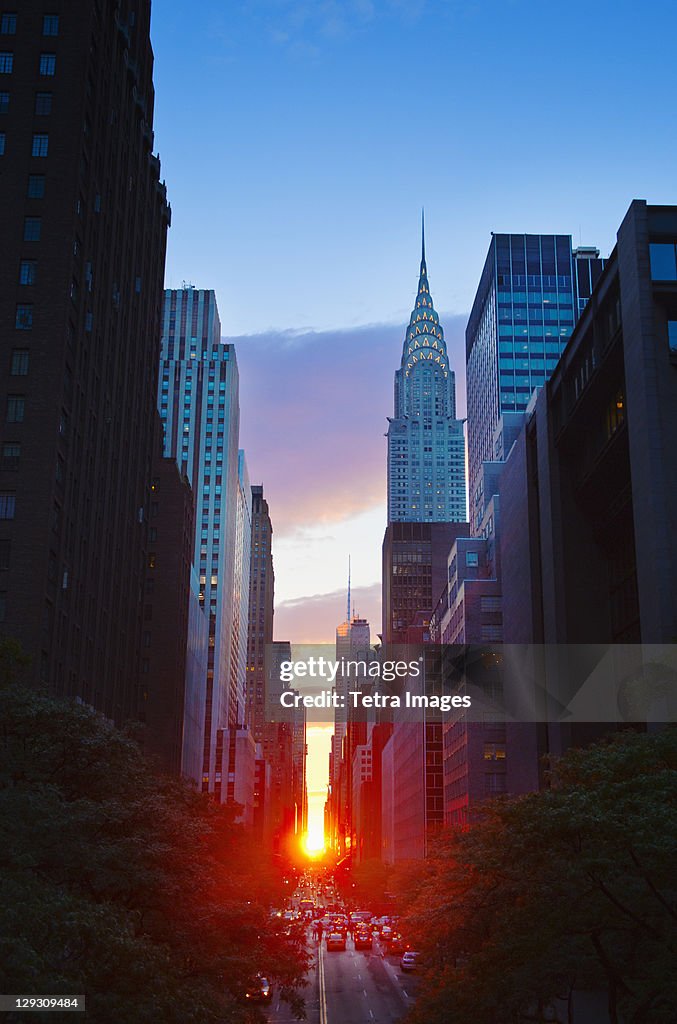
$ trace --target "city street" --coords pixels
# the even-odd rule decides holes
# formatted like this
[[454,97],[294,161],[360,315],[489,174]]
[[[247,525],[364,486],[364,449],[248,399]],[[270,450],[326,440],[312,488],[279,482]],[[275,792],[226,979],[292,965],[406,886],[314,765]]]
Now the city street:
[[[325,940],[318,947],[314,942],[316,953],[314,965],[308,976],[309,985],[305,992],[307,1024],[391,1024],[400,1020],[415,997],[417,980],[413,974],[404,975],[399,968],[399,956],[382,956],[382,946],[375,940],[373,951],[355,951],[353,940],[348,938],[346,952],[327,952]],[[286,1004],[280,1000],[279,993],[275,993],[268,1015],[269,1020],[278,1024],[291,1024],[296,1020]]]

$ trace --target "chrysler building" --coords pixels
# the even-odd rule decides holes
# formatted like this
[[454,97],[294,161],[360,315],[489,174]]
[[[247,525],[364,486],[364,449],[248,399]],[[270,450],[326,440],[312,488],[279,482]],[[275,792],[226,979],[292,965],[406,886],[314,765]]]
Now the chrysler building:
[[417,296],[403,344],[401,364],[395,373],[394,396],[394,416],[388,419],[388,522],[463,522],[466,518],[465,445],[463,421],[456,419],[455,376],[450,366],[443,331],[430,294],[426,263],[424,226],[422,221],[422,254]]

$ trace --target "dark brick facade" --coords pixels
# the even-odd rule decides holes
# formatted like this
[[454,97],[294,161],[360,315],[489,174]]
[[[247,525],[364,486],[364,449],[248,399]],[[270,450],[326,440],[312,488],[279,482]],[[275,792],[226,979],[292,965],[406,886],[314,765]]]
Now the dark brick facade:
[[140,647],[158,355],[160,305],[169,210],[153,148],[153,57],[149,39],[150,3],[103,0],[62,0],[51,7],[59,22],[43,23],[45,4],[23,0],[18,6],[15,34],[0,36],[0,50],[12,54],[11,73],[0,74],[0,90],[9,94],[8,111],[1,115],[6,149],[0,161],[0,427],[3,458],[0,467],[0,491],[10,497],[11,518],[0,519],[0,540],[7,555],[0,577],[2,631],[17,638],[31,657],[30,678],[59,694],[78,696],[117,722],[138,717]]

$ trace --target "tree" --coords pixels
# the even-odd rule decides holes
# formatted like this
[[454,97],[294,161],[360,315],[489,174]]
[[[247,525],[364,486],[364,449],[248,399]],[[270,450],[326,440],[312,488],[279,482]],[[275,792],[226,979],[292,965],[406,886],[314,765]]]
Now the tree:
[[[117,1021],[198,1024],[249,1019],[258,1013],[242,1006],[244,992],[259,971],[275,979],[298,1012],[307,959],[300,935],[286,935],[268,913],[276,888],[276,876],[227,809],[219,807],[181,781],[153,773],[135,742],[88,708],[18,686],[10,669],[0,672],[0,937],[0,983],[4,992],[86,992],[88,1013],[100,1024]],[[0,664],[11,666],[12,653],[0,642]]]
[[477,824],[463,832],[445,833],[413,886],[408,920],[427,961],[422,994],[409,1020],[455,1024],[508,1024],[572,1019],[573,991],[603,988],[608,994],[608,1017],[612,1024],[670,1024],[677,1004],[677,934],[677,887],[673,870],[677,848],[677,729],[668,729],[654,736],[625,734],[585,750],[571,751],[551,769],[551,789],[513,801],[490,803]]

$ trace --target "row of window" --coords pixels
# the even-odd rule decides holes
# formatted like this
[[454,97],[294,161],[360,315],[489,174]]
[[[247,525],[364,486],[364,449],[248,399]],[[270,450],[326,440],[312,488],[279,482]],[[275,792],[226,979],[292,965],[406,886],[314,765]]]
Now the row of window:
[[[37,92],[35,96],[35,101],[34,114],[37,116],[49,116],[52,112],[52,102],[53,94],[50,92]],[[0,91],[0,114],[5,114],[9,113],[10,105],[10,93],[5,91]]]
[[[49,140],[48,134],[44,133],[35,133],[32,139],[31,153],[32,157],[44,158],[48,156]],[[5,154],[6,148],[6,133],[0,131],[0,156]],[[43,195],[44,193],[44,177],[43,179]]]
[[[42,29],[42,36],[55,37],[59,35],[59,15],[53,13],[43,14]],[[5,35],[15,35],[17,26],[17,13],[13,12],[5,12],[0,15],[0,34]]]
[[[39,75],[43,77],[54,77],[56,72],[56,54],[50,53],[41,53],[39,60]],[[0,74],[12,74],[14,69],[14,53],[7,51],[0,51]]]

